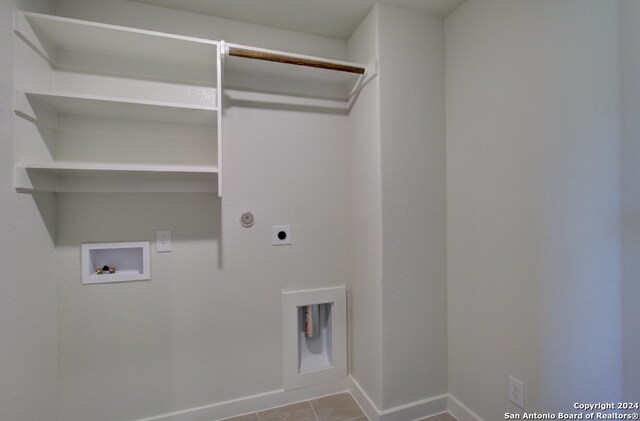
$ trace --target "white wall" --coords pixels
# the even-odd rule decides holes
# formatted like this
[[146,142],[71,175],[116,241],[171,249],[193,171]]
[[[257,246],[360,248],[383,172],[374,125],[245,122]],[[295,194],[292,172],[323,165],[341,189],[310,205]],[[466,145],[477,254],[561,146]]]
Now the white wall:
[[382,227],[382,318],[383,323],[382,378],[382,410],[446,393],[447,387],[446,360],[446,209],[444,91],[444,30],[442,20],[426,14],[379,4],[380,110],[381,145]]
[[351,268],[352,336],[351,374],[380,412],[446,393],[446,221],[444,111],[444,55],[443,24],[441,20],[422,13],[377,4],[349,39],[349,58],[364,63],[375,57],[379,58],[379,76],[364,89],[350,115],[351,169]]
[[0,6],[0,269],[0,404],[0,420],[50,420],[55,418],[56,308],[55,257],[54,253],[55,199],[51,194],[33,195],[17,194],[13,186],[14,146],[13,81],[14,77],[13,60],[13,16],[14,6],[23,10],[49,12],[50,5],[48,1],[1,1]]
[[[230,102],[224,117],[224,196],[221,201],[210,195],[186,194],[92,195],[64,194],[59,196],[57,253],[59,272],[60,391],[59,418],[63,420],[131,420],[282,389],[281,290],[345,285],[347,276],[347,240],[349,229],[349,177],[346,115],[281,107],[267,108]],[[65,15],[214,38],[341,58],[346,57],[346,42],[288,32],[120,1],[100,2],[65,0],[58,2],[56,10]],[[152,255],[152,278],[151,282],[80,286],[80,243],[92,241],[151,240],[159,228],[173,231],[173,253]],[[293,224],[293,245],[289,248],[271,246],[271,225]],[[257,219],[251,229],[240,227],[239,216],[250,209]]]
[[525,381],[527,411],[570,411],[574,402],[619,401],[623,387],[620,237],[620,129],[619,120],[617,3],[579,0],[554,1],[469,0],[446,19],[447,175],[449,392],[486,420],[502,419],[505,412],[518,410],[507,401],[507,374]]
[[622,112],[622,144],[623,170],[622,174],[623,210],[623,223],[622,227],[623,243],[623,330],[624,355],[625,400],[633,400],[640,396],[640,326],[640,308],[638,304],[640,300],[640,263],[638,259],[640,252],[640,188],[640,117],[640,54],[640,2],[629,0],[623,0],[620,7],[620,45]]
[[[349,116],[350,214],[349,257],[349,284],[350,320],[349,330],[350,340],[350,374],[366,392],[377,406],[381,407],[382,385],[382,284],[382,218],[380,136],[380,107],[379,78],[374,78],[361,92]],[[348,40],[349,60],[366,63],[377,58],[379,49],[378,8],[374,6]]]

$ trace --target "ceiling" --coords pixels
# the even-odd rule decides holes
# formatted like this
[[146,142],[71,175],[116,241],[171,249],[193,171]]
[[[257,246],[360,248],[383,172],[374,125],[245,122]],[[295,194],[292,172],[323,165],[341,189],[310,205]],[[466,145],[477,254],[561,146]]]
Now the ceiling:
[[465,0],[302,0],[132,0],[137,2],[185,11],[214,16],[323,36],[342,39],[347,39],[375,3],[387,4],[427,13],[443,17],[459,6]]

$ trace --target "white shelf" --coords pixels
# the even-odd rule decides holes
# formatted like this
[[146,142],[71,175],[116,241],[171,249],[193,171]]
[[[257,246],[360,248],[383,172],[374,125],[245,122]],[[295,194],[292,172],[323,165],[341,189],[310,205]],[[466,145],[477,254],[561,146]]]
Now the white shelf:
[[225,92],[232,101],[261,103],[325,109],[348,110],[358,91],[370,80],[377,75],[377,61],[375,60],[366,66],[356,63],[317,57],[230,43],[224,43],[224,50],[239,49],[258,54],[273,55],[301,62],[308,61],[319,63],[365,69],[365,73],[361,74],[280,62],[227,55],[225,59]]
[[161,165],[112,164],[94,163],[56,162],[50,163],[31,163],[19,164],[18,166],[26,169],[43,170],[60,173],[93,174],[120,173],[143,174],[163,173],[188,174],[216,174],[218,171],[215,166],[183,166]]
[[[226,56],[226,97],[229,105],[242,104],[348,113],[362,88],[377,74],[377,60],[366,65],[197,38],[35,13],[16,12],[14,16],[14,32],[23,42],[15,47],[16,69],[26,70],[16,93],[16,114],[36,124],[16,124],[16,137],[20,139],[16,152],[16,188],[23,191],[36,190],[63,192],[217,192],[222,195],[222,98],[222,58],[230,47],[263,55],[280,56],[280,61],[294,62],[303,66]],[[200,133],[212,125],[211,141],[217,143],[217,156],[211,152],[211,160],[217,160],[217,166],[114,165],[79,161],[91,161],[112,144],[122,144],[123,127],[139,136],[140,121],[179,123],[198,126],[179,128],[191,140],[209,140]],[[69,148],[69,142],[82,140],[79,130],[65,132],[63,125],[80,121],[67,115],[86,116],[82,130],[87,128],[83,153],[67,156],[55,150],[58,144]],[[152,148],[161,146],[142,141],[132,146],[138,154],[129,161],[166,161],[166,154],[154,154]],[[207,155],[184,147],[179,162],[208,163]],[[146,135],[148,140],[159,134],[154,126]],[[361,71],[364,66],[365,74],[353,74],[345,71]],[[173,143],[164,142],[164,146],[173,151]],[[52,160],[73,159],[73,163]],[[124,119],[115,123],[108,119]],[[109,131],[98,131],[105,126]]]
[[17,12],[14,27],[17,34],[38,51],[52,64],[56,64],[59,50],[77,51],[183,64],[216,69],[216,57],[217,41],[176,35],[125,27],[34,13]]
[[38,119],[37,113],[33,106],[32,100],[43,105],[56,113],[112,117],[160,121],[169,121],[187,123],[217,125],[217,106],[203,106],[169,102],[138,100],[135,99],[71,93],[39,90],[19,90],[16,94],[16,111],[32,119]]
[[[359,78],[359,74],[291,64],[252,59],[241,57],[227,56],[228,61],[226,69],[235,72],[250,72],[271,74],[280,76],[300,78],[336,83],[352,82]],[[349,62],[287,52],[231,43],[225,43],[227,49],[239,49],[257,53],[271,54],[296,60],[304,60],[334,65],[353,67],[365,67],[358,63]]]
[[16,165],[16,188],[25,191],[74,192],[94,192],[98,193],[161,192],[215,193],[218,170],[215,166],[182,166],[160,165],[138,165],[62,162],[53,162],[49,163],[24,163]]
[[[17,146],[16,150],[15,187],[20,191],[103,193],[133,192],[220,193],[221,143],[221,72],[220,42],[216,41],[42,14],[17,11],[14,16],[14,33],[22,42],[16,47],[16,69],[24,68],[26,77],[20,79],[15,98],[15,115],[26,120],[16,124]],[[169,126],[170,139],[161,128]],[[169,161],[179,165],[163,165]],[[82,142],[79,148],[72,142]]]

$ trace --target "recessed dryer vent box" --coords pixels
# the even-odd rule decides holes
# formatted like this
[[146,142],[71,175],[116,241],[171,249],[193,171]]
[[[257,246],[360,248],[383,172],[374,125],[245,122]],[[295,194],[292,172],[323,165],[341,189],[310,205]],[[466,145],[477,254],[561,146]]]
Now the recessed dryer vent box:
[[312,290],[286,291],[282,293],[283,328],[284,378],[284,390],[291,390],[346,378],[347,373],[346,308],[346,287],[333,287]]
[[[150,280],[150,267],[149,242],[119,242],[115,243],[88,243],[82,244],[82,284],[90,284],[120,282],[146,280]],[[109,270],[104,270],[100,274],[98,269],[105,267],[114,267],[114,272],[110,274]]]

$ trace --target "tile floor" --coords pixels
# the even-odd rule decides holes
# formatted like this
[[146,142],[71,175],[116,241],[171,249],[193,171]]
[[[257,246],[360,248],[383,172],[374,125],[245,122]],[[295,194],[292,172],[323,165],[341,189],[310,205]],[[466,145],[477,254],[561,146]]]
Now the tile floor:
[[457,421],[457,419],[447,412],[436,415],[423,419],[419,421]]
[[[349,393],[341,393],[277,408],[245,415],[224,420],[225,421],[368,421],[368,419],[355,401]],[[444,413],[436,416],[426,418],[420,421],[458,421],[448,413]]]

